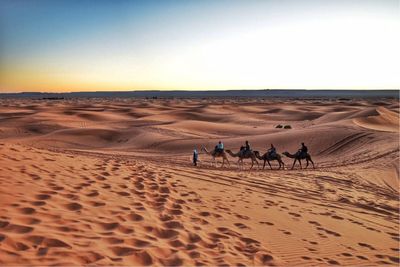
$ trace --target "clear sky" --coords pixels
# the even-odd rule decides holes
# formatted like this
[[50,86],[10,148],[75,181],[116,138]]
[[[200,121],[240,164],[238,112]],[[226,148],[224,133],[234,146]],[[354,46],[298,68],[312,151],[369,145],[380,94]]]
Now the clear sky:
[[399,0],[265,0],[261,1],[245,0],[179,0],[175,1],[81,0],[0,0],[0,92],[41,91],[139,90],[146,89],[263,89],[270,88],[285,89],[296,88],[321,89],[400,89],[400,13]]

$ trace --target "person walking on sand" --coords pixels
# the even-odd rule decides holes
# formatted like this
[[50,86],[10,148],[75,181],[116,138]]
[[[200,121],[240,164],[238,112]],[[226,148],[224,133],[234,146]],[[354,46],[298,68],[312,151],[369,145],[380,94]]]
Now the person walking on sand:
[[198,156],[199,155],[197,150],[196,147],[193,151],[193,165],[196,166],[197,166]]

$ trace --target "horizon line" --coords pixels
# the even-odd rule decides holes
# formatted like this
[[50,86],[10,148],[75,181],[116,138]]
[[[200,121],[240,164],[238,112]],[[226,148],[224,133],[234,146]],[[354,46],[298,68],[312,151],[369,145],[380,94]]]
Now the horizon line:
[[371,88],[365,89],[322,89],[324,88],[317,89],[297,88],[285,89],[269,88],[264,89],[200,89],[196,90],[186,89],[156,89],[122,90],[92,90],[84,91],[86,90],[78,91],[30,91],[8,92],[0,92],[0,96],[2,94],[62,94],[85,93],[118,93],[141,92],[217,92],[240,91],[400,91],[400,88],[394,89],[393,88],[389,89],[369,89]]

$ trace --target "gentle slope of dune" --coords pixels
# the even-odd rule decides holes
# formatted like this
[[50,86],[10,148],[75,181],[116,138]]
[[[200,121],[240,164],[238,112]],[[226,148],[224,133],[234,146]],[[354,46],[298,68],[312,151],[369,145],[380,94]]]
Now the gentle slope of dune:
[[[169,265],[233,265],[323,266],[328,265],[399,265],[399,164],[398,101],[385,99],[373,102],[365,100],[338,101],[334,100],[186,99],[146,100],[124,99],[77,99],[60,101],[0,100],[0,265]],[[201,152],[199,167],[192,166],[190,160],[193,148],[206,147],[211,150],[220,139],[226,147],[235,151],[248,139],[254,150],[264,153],[272,142],[282,152],[296,152],[301,142],[307,143],[316,168],[304,170],[297,165],[291,170],[293,160],[283,156],[286,168],[277,171],[277,162],[271,162],[274,170],[249,169],[250,161],[245,161],[244,170],[237,170],[237,158],[228,157],[231,166],[220,168],[221,160],[214,166],[209,156]],[[291,129],[275,129],[276,124],[290,125]]]
[[375,116],[371,116],[360,118],[354,119],[354,122],[358,125],[366,128],[380,131],[399,132],[399,121],[400,119],[399,114],[389,110],[383,107],[380,107],[375,110],[379,113]]

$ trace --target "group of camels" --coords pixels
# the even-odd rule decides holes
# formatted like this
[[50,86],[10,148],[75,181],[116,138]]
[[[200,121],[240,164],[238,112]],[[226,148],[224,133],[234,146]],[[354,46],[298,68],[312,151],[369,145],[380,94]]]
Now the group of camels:
[[[270,161],[276,160],[279,164],[279,169],[284,169],[285,164],[282,160],[282,156],[276,152],[275,156],[272,156],[267,152],[261,155],[259,151],[245,150],[240,150],[239,152],[235,153],[228,149],[227,150],[219,151],[214,150],[209,152],[205,147],[202,147],[201,151],[203,151],[208,155],[212,156],[213,164],[215,164],[217,158],[223,158],[222,164],[222,168],[226,161],[229,167],[230,164],[227,155],[228,154],[233,157],[238,157],[238,168],[243,168],[243,159],[251,159],[251,164],[250,171],[256,162],[259,169],[259,164],[257,159],[264,161],[263,168],[264,169],[267,162],[270,167],[272,171],[272,167]],[[311,161],[313,168],[315,168],[314,164],[309,153],[304,154],[298,153],[292,154],[288,152],[283,152],[282,154],[290,158],[294,158],[294,161],[291,169],[293,169],[297,161],[298,161],[302,170],[302,165],[301,160],[305,159],[307,164],[306,165],[306,169]]]

